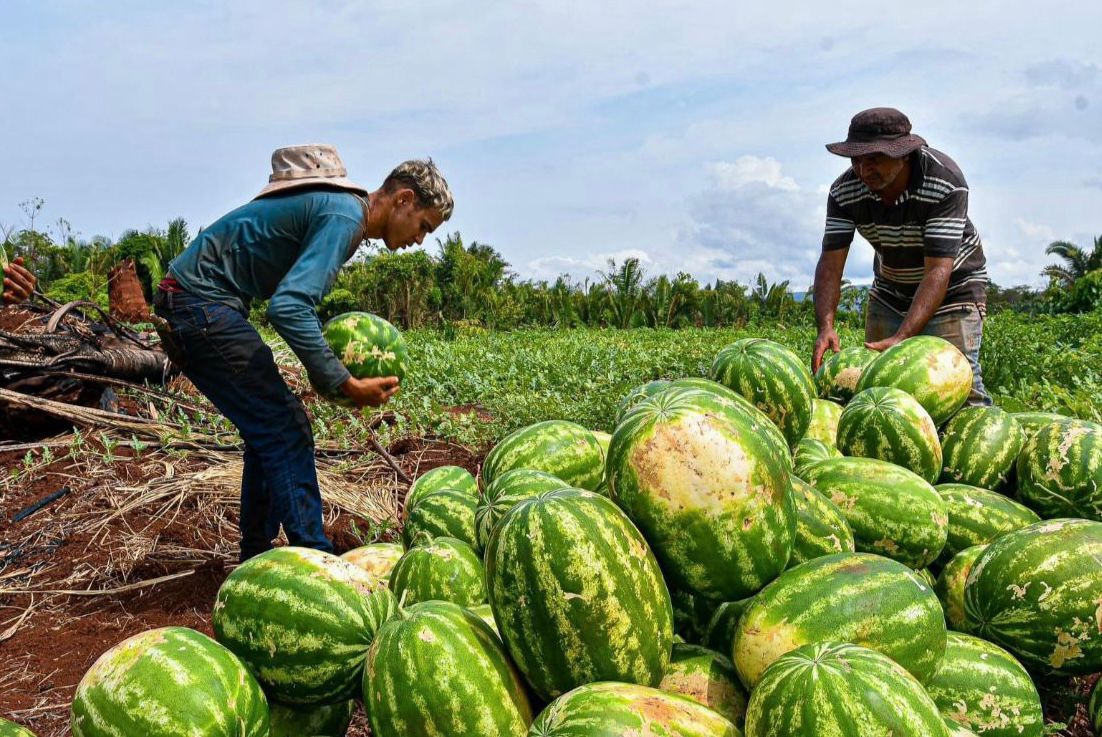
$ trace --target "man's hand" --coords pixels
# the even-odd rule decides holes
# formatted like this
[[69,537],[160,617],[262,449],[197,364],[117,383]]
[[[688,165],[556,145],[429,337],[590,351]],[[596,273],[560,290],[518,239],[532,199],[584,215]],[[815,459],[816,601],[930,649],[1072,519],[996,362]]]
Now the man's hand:
[[359,406],[365,406],[378,407],[387,402],[399,389],[399,380],[396,376],[386,377],[358,379],[353,377],[348,379],[341,387],[341,391],[355,403]]
[[864,344],[866,348],[879,352],[881,352],[903,341],[905,337],[898,334],[894,335],[882,340],[874,342],[867,342]]
[[34,290],[37,282],[36,277],[23,266],[23,257],[17,257],[4,269],[3,290],[3,301],[9,304],[16,304],[24,301],[30,297]]
[[840,342],[839,337],[834,328],[830,327],[820,331],[816,340],[814,347],[812,361],[812,369],[813,373],[818,371],[822,363],[825,352],[829,349],[836,354],[840,349]]

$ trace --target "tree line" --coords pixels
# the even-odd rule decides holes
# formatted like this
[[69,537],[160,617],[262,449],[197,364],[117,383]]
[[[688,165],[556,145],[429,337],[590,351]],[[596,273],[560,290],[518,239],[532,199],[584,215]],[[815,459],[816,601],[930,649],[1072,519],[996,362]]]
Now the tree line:
[[[404,329],[469,323],[499,330],[523,326],[636,328],[739,327],[753,321],[792,323],[814,320],[810,290],[795,293],[788,281],[772,283],[761,273],[749,284],[723,280],[701,283],[688,273],[648,275],[637,258],[611,261],[591,278],[576,279],[563,275],[554,280],[521,279],[494,247],[476,241],[466,244],[458,231],[436,241],[436,253],[421,249],[396,253],[366,245],[340,273],[333,289],[318,309],[323,319],[352,309],[377,313]],[[86,299],[107,306],[107,275],[113,265],[132,257],[147,297],[191,239],[186,221],[177,217],[163,229],[127,230],[116,240],[99,237],[80,239],[63,218],[47,229],[37,227],[44,201],[36,198],[21,204],[28,221],[27,228],[0,228],[0,237],[9,257],[21,256],[38,277],[45,295],[59,302]],[[1098,237],[1089,250],[1067,241],[1052,242],[1045,251],[1059,260],[1042,270],[1049,283],[1044,289],[989,287],[989,311],[1012,309],[1025,312],[1080,312],[1102,309],[1102,237]],[[844,283],[839,311],[840,320],[860,323],[868,287]],[[254,305],[253,316],[263,321],[263,305]]]

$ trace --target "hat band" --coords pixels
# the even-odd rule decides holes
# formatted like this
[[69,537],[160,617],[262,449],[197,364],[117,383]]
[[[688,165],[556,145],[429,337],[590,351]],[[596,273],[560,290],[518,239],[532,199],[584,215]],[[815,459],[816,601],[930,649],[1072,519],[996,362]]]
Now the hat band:
[[874,133],[872,134],[852,134],[848,137],[850,142],[871,142],[881,140],[896,140],[911,135],[910,133]]
[[328,178],[343,177],[347,176],[347,170],[343,167],[338,168],[296,169],[272,173],[269,178],[270,182],[318,178]]

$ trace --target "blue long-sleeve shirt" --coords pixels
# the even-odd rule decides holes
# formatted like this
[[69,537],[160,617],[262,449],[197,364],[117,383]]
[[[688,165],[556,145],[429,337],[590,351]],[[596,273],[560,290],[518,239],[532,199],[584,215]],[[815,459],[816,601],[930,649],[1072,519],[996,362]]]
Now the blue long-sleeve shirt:
[[277,332],[299,357],[313,382],[324,391],[334,391],[351,376],[324,340],[316,307],[332,287],[340,267],[351,257],[365,236],[367,201],[349,192],[309,191],[256,199],[228,213],[203,230],[170,265],[169,273],[186,292],[245,311],[250,298],[270,300],[266,315]]

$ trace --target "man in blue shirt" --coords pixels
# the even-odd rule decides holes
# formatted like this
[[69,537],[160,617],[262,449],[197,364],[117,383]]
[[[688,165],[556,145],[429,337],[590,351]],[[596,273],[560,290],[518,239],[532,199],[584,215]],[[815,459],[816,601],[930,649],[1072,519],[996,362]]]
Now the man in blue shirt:
[[380,406],[399,390],[397,377],[355,379],[325,343],[316,309],[335,281],[338,271],[366,238],[380,238],[391,251],[418,244],[451,216],[453,201],[449,187],[431,160],[403,162],[372,193],[349,180],[334,147],[321,145],[282,148],[273,153],[271,182],[256,199],[232,211],[204,229],[171,265],[153,300],[163,344],[170,357],[199,390],[238,428],[245,445],[240,517],[242,561],[270,549],[281,524],[291,544],[332,552],[323,530],[311,425],[302,404],[281,379],[271,351],[247,319],[249,301],[268,299],[267,318],[300,359],[313,383],[323,392],[341,392],[359,406]]

